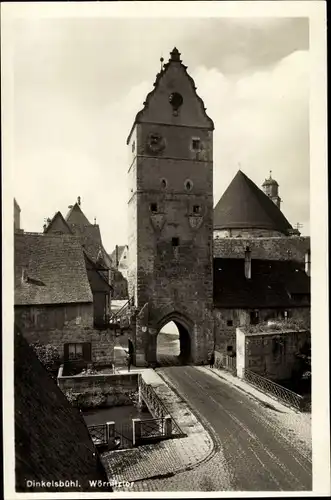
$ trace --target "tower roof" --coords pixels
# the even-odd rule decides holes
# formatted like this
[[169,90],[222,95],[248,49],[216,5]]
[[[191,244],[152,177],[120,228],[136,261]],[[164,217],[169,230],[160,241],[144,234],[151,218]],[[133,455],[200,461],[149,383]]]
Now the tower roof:
[[[187,66],[183,65],[178,49],[175,47],[170,54],[169,62],[163,65],[163,58],[161,58],[161,70],[156,76],[154,84],[154,89],[148,94],[141,110],[137,114],[127,140],[127,144],[129,143],[133,129],[137,123],[145,122],[152,123],[158,122],[161,116],[162,123],[173,125],[177,123],[184,125],[190,125],[193,117],[195,121],[199,122],[199,126],[204,127],[210,130],[214,130],[214,124],[211,118],[207,115],[203,100],[196,94],[196,87],[193,79],[187,72]],[[174,120],[173,116],[179,116],[175,113],[180,108],[182,111],[182,118]],[[160,110],[165,108],[164,103],[167,103],[167,113],[162,113]],[[172,113],[171,107],[173,107],[174,113]],[[191,99],[193,95],[196,99]],[[183,99],[182,92],[184,96],[184,101]]]
[[274,203],[268,196],[266,196],[240,169],[220,199],[214,210],[214,229],[248,228],[267,229],[280,232],[287,234],[292,227],[278,207]]
[[265,179],[264,183],[262,185],[263,187],[266,186],[274,185],[279,186],[277,182],[277,181],[272,178],[272,173],[270,170],[270,174],[269,179]]

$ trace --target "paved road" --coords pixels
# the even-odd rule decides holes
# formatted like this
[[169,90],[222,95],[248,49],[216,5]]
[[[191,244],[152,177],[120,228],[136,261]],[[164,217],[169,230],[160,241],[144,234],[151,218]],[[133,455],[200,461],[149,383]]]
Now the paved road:
[[[282,435],[281,429],[277,429],[263,417],[263,408],[256,402],[241,392],[221,380],[190,366],[184,367],[159,368],[158,372],[165,375],[172,385],[187,402],[207,426],[214,437],[216,446],[224,458],[224,465],[230,484],[226,489],[244,491],[299,491],[312,489],[312,477],[311,462]],[[217,462],[214,474],[210,468],[213,479],[217,474]],[[200,473],[198,468],[195,474]]]

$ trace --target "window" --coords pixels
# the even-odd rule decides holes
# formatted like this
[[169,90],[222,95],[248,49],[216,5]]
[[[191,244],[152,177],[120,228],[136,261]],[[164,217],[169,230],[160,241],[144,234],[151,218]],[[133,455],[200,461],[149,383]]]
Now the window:
[[68,347],[68,355],[69,359],[83,359],[83,344],[69,344]]
[[193,212],[194,214],[198,214],[201,213],[201,207],[198,205],[194,205],[193,208]]
[[172,240],[172,246],[174,247],[178,247],[179,245],[179,238],[177,237],[173,237]]
[[259,323],[259,311],[257,310],[255,310],[250,312],[250,324],[255,325]]
[[200,151],[201,149],[201,142],[199,138],[196,138],[192,139],[192,149],[195,151]]
[[64,360],[67,361],[76,361],[80,360],[91,361],[91,343],[73,343],[69,344],[64,344]]
[[167,182],[166,179],[162,179],[161,182],[161,186],[164,190],[167,186]]
[[228,353],[232,353],[233,350],[233,346],[232,345],[228,346],[230,345],[227,346],[227,351]]
[[227,320],[227,326],[233,326],[233,320]]
[[157,204],[158,203],[151,203],[150,205],[150,209],[152,213],[156,213],[158,209]]
[[285,320],[285,321],[288,320],[289,316],[289,312],[287,310],[283,310],[285,311],[282,311],[281,316],[281,318]]
[[188,179],[188,180],[185,181],[184,186],[185,184],[185,188],[187,191],[191,191],[193,186],[193,182],[192,181]]
[[133,141],[132,146],[132,154],[135,150],[135,141]]

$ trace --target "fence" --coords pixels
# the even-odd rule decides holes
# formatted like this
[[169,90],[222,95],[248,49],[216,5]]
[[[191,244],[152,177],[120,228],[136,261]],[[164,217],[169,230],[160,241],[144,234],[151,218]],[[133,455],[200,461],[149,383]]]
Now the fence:
[[156,419],[164,419],[169,416],[171,420],[171,436],[183,436],[184,434],[177,423],[171,415],[170,415],[168,410],[164,404],[160,399],[151,385],[147,384],[140,375],[138,380],[139,388],[140,393],[146,404],[150,412],[154,415]]
[[227,370],[233,373],[236,373],[236,357],[234,357],[228,356],[222,353],[216,352],[215,353],[215,367]]
[[104,445],[108,443],[107,424],[100,424],[102,425],[88,426],[88,429],[93,442],[96,446],[100,445]]
[[257,374],[247,369],[244,369],[244,378],[250,383],[255,386],[260,390],[274,396],[285,404],[295,408],[302,411],[306,405],[303,396],[297,394],[288,389],[285,388],[272,381]]

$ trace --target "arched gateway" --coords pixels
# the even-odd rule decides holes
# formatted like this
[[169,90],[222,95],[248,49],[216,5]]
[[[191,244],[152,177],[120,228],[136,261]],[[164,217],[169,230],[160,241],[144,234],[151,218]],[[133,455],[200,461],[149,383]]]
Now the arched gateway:
[[200,363],[206,361],[208,352],[213,347],[213,289],[212,285],[213,203],[213,123],[206,113],[203,102],[196,92],[195,84],[181,61],[179,51],[175,48],[171,53],[170,61],[163,66],[154,83],[154,90],[148,94],[143,108],[137,115],[127,141],[130,156],[129,177],[129,235],[128,274],[129,294],[134,303],[135,314],[131,319],[134,362],[137,366],[156,365],[157,334],[167,322],[174,321],[179,331],[181,360],[185,363]]

